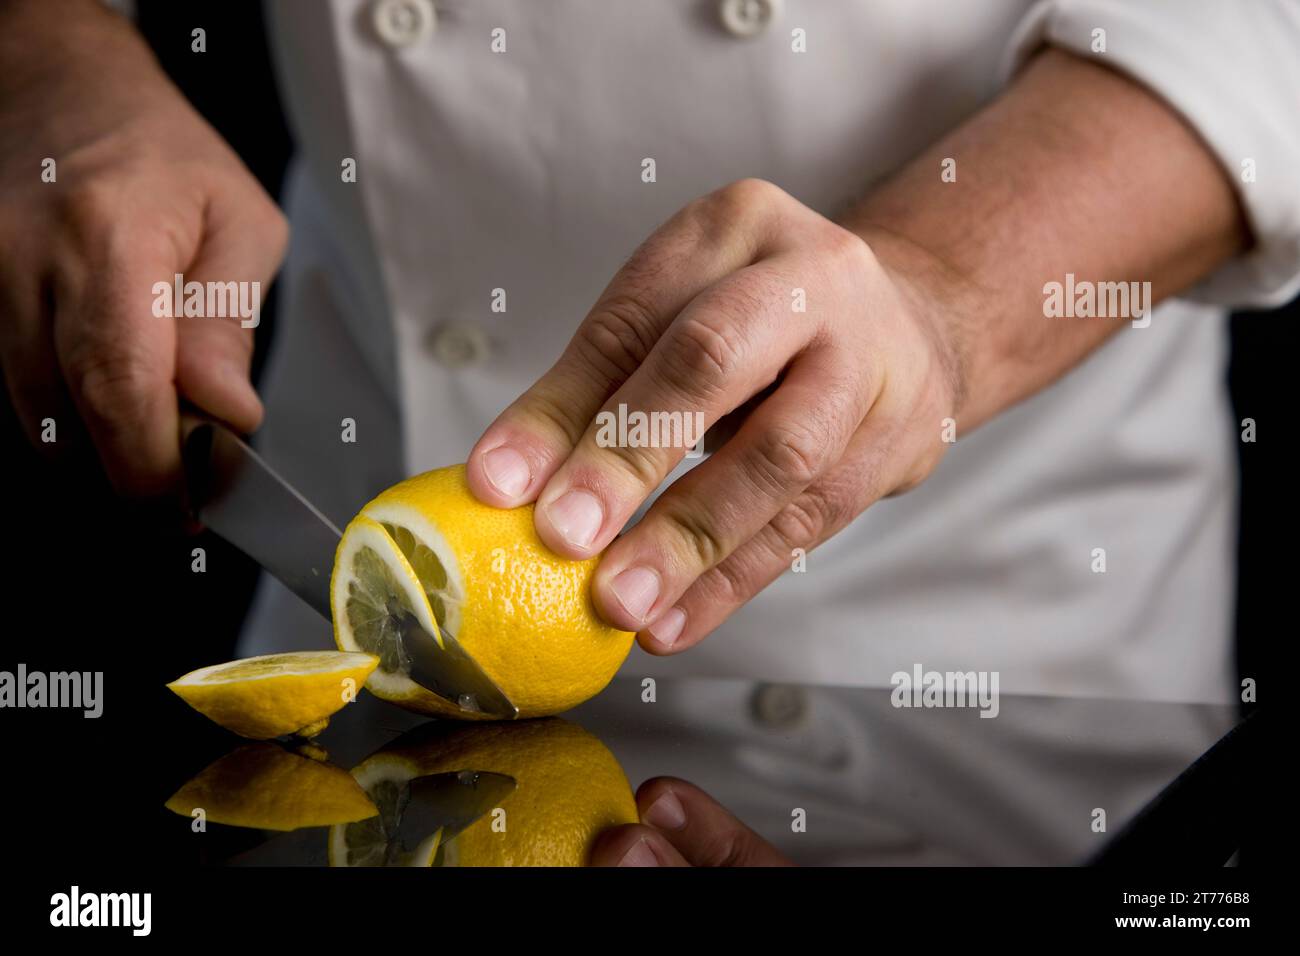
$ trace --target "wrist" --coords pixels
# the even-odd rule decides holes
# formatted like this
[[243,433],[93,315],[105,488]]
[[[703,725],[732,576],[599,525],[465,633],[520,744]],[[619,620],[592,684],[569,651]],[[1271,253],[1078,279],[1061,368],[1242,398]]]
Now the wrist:
[[947,374],[954,417],[969,407],[979,369],[976,340],[972,333],[986,308],[985,303],[990,294],[975,279],[924,246],[900,232],[878,223],[856,223],[852,230],[863,239],[903,300],[913,319],[919,324],[934,348],[941,366]]

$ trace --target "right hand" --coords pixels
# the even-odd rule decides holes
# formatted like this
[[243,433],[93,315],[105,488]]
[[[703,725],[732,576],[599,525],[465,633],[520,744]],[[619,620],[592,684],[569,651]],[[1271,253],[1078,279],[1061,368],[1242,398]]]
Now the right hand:
[[[186,281],[261,282],[263,298],[284,256],[288,235],[286,219],[238,158],[167,79],[131,25],[91,0],[15,0],[0,7],[0,365],[17,415],[34,445],[61,452],[88,434],[115,489],[126,496],[151,497],[175,494],[180,478],[178,396],[244,432],[258,427],[263,409],[249,378],[254,333],[237,318],[155,318],[153,285],[182,272]],[[44,419],[55,419],[57,439],[53,446],[40,442]],[[41,179],[46,157],[56,160],[56,182]]]

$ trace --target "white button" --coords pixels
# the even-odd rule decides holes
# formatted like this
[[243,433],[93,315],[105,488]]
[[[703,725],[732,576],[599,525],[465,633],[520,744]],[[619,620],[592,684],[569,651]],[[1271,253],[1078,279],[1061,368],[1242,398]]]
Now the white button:
[[758,724],[771,729],[790,730],[798,727],[804,723],[809,707],[806,691],[801,687],[778,684],[760,684],[754,690],[750,701],[751,713]]
[[432,0],[375,0],[371,10],[373,27],[380,40],[391,47],[407,47],[428,37],[433,31],[436,20],[436,13]]
[[491,347],[486,333],[477,325],[461,322],[445,322],[431,330],[427,341],[429,349],[435,360],[447,368],[467,368],[482,364],[489,356]]
[[720,0],[718,11],[721,21],[726,30],[735,36],[745,38],[755,37],[764,31],[779,13],[782,0]]

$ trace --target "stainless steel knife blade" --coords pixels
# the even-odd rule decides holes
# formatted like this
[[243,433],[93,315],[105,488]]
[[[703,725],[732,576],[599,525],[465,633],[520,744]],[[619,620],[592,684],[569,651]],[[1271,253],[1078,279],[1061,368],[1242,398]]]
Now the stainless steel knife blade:
[[[341,533],[335,525],[268,465],[253,449],[221,424],[205,420],[185,422],[183,457],[191,507],[201,522],[262,566],[326,619],[331,620],[330,576]],[[511,720],[519,715],[516,707],[448,632],[442,632],[443,647],[409,615],[401,627],[404,655],[411,679],[468,715],[484,715]]]
[[516,789],[517,783],[513,777],[501,773],[475,770],[463,770],[420,777],[410,781],[408,801],[402,811],[398,832],[408,844],[414,846],[437,830],[442,829],[442,844],[448,842],[484,815],[498,806]]

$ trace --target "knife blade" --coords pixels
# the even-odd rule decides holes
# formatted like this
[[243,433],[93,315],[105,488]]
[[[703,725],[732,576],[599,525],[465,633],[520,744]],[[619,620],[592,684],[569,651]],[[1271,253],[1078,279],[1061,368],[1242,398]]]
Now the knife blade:
[[415,778],[409,782],[409,799],[402,811],[399,834],[414,845],[437,830],[442,829],[441,843],[446,844],[487,813],[499,806],[517,787],[515,777],[496,772],[475,770],[461,770]]
[[[341,531],[234,433],[218,423],[186,416],[183,422],[182,455],[192,511],[202,523],[259,564],[326,619],[331,620],[330,577]],[[443,646],[412,617],[401,626],[403,652],[411,679],[466,714],[507,719],[518,717],[517,708],[449,633],[442,631]]]

